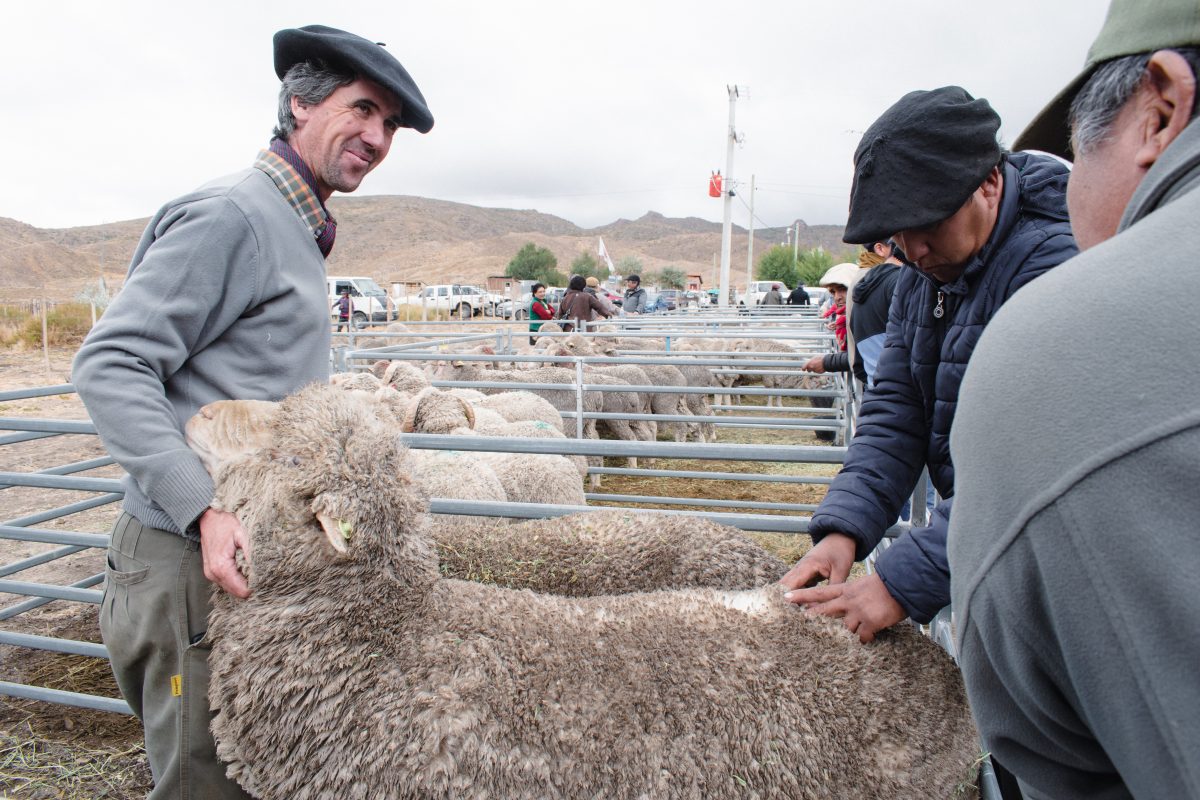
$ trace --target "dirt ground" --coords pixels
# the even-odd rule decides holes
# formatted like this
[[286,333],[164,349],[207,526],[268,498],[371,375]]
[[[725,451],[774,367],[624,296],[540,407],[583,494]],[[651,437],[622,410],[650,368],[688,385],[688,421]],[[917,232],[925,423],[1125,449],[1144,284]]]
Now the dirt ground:
[[[133,717],[35,701],[17,700],[0,694],[0,800],[7,798],[141,798],[152,786],[139,725]],[[120,696],[105,661],[0,645],[0,680],[114,697]],[[602,492],[613,493],[768,500],[795,503],[819,503],[825,486],[605,476]],[[69,434],[0,447],[0,471],[31,472],[105,455],[95,436]],[[95,606],[56,601],[0,623],[0,630],[100,642]],[[69,382],[71,351],[52,351],[48,363],[41,352],[0,351],[0,392]],[[64,585],[103,573],[103,551],[89,549],[15,574],[10,579]],[[0,489],[0,520],[14,520],[97,495],[81,492],[10,487]],[[76,396],[72,395],[0,402],[0,416],[85,420],[87,414]],[[773,474],[833,474],[829,466],[681,461],[654,465],[673,469],[751,471]],[[117,506],[112,504],[33,525],[38,528],[106,533],[118,514]],[[722,428],[721,442],[818,444],[811,433]],[[808,537],[753,534],[761,543],[788,561],[798,559],[808,547]],[[53,549],[58,546],[0,539],[0,567]],[[106,466],[76,475],[114,478],[121,473],[116,466]],[[0,593],[0,609],[26,598]]]

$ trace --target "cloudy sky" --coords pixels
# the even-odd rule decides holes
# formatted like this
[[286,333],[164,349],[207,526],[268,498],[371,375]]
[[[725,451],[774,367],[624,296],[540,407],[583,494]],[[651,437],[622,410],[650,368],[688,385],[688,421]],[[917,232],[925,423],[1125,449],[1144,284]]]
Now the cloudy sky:
[[725,168],[729,83],[743,87],[735,123],[744,140],[734,153],[734,222],[747,225],[750,175],[756,175],[755,225],[844,223],[854,148],[864,128],[906,91],[957,83],[990,100],[1005,121],[1000,133],[1007,143],[1078,70],[1106,12],[1107,0],[1009,0],[1002,4],[952,0],[812,0],[537,2],[530,0],[438,0],[422,3],[266,3],[224,0],[189,3],[43,1],[6,5],[6,41],[0,57],[7,78],[0,87],[0,150],[4,180],[0,215],[41,227],[67,227],[149,216],[164,200],[248,164],[270,136],[278,82],[272,70],[271,36],[277,29],[321,22],[384,42],[409,70],[427,98],[437,123],[428,136],[401,130],[386,161],[364,181],[360,194],[408,194],[487,206],[541,210],[589,227],[653,211],[720,221],[722,204],[706,194],[709,171]]

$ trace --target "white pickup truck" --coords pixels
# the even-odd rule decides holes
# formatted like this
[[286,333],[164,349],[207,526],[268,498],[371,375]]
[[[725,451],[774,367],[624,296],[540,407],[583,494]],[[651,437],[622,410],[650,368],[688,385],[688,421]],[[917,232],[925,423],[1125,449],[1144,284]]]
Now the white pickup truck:
[[455,284],[425,286],[411,303],[439,310],[448,310],[454,317],[467,318],[483,314],[494,315],[498,306],[506,299],[501,296],[490,294],[475,286]]

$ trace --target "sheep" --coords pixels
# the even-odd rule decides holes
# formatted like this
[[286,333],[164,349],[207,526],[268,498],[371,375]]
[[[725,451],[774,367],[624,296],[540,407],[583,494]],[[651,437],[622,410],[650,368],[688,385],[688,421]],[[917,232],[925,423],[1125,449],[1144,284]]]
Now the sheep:
[[[635,515],[622,510],[598,510],[593,512],[503,526],[473,524],[461,516],[431,528],[439,555],[440,571],[449,577],[488,578],[510,587],[575,596],[689,587],[750,588],[777,580],[786,572],[786,565],[735,529],[692,517]],[[253,401],[222,401],[206,405],[187,425],[189,445],[206,456],[203,463],[215,480],[221,469],[248,455],[268,453],[274,446],[272,427],[278,404]],[[519,422],[508,425],[533,425],[560,435],[542,423]],[[433,455],[436,451],[411,451],[410,457]]]
[[[634,365],[604,365],[595,367],[608,370],[632,384],[636,381],[642,385],[683,387],[687,385],[685,378],[676,367],[669,365],[638,364]],[[584,337],[576,335],[567,338],[549,350],[554,354],[571,356],[600,355],[612,356],[616,354],[616,348],[611,342],[589,341]],[[665,392],[646,393],[648,407],[645,413],[672,415],[691,415],[684,394]],[[665,423],[673,428],[675,441],[685,441],[689,429],[684,422]],[[635,371],[621,368],[633,367]]]
[[[587,472],[586,461],[582,466],[582,473],[569,459],[559,455],[482,452],[473,452],[472,456],[490,467],[503,487],[509,501],[514,502],[586,506],[586,500],[580,479]],[[465,401],[430,386],[410,400],[402,425],[403,432],[442,434],[474,434],[478,415],[495,415],[490,428],[485,429],[492,435],[509,436],[524,434],[525,430],[511,430],[504,419],[485,409],[476,410]]]
[[[761,385],[768,389],[809,389],[822,388],[826,385],[825,379],[818,376],[802,372],[800,368],[802,362],[798,360],[788,374],[771,374],[762,376]],[[735,349],[747,352],[768,354],[777,353],[794,355],[797,351],[789,345],[774,339],[747,339],[736,342]],[[767,407],[782,407],[784,397],[777,395],[767,395]],[[786,370],[789,368],[772,368],[776,371]]]
[[919,798],[955,796],[979,751],[958,670],[943,650],[908,626],[864,646],[836,620],[809,617],[783,600],[778,585],[745,591],[696,589],[578,598],[514,590],[441,576],[420,490],[410,481],[410,454],[365,405],[344,392],[315,387],[286,400],[273,421],[272,452],[238,459],[220,472],[214,504],[237,514],[249,535],[249,600],[217,592],[209,620],[212,726],[218,756],[245,790],[265,800],[337,797],[512,798],[874,797]]
[[[526,383],[564,384],[569,387],[575,384],[574,371],[550,367],[525,370],[487,370],[478,364],[459,361],[452,361],[441,366],[435,375],[439,380]],[[528,390],[546,400],[559,411],[574,411],[576,407],[576,393],[570,388],[561,390],[555,389],[544,389]],[[605,398],[596,392],[584,392],[582,397],[583,411],[587,413],[602,412],[605,407]],[[585,438],[598,439],[596,419],[584,419],[581,429]],[[569,437],[575,436],[577,420],[563,420],[565,434]],[[591,488],[598,488],[601,476],[594,474],[590,476]],[[591,456],[588,460],[589,465],[598,466],[602,463],[602,458]],[[504,390],[484,387],[483,392],[490,395],[499,393]]]
[[[504,391],[494,394],[480,394],[480,399],[471,401],[476,410],[486,409],[497,413],[509,422],[532,421],[544,422],[562,433],[564,429],[563,418],[556,407],[544,397],[529,391]],[[476,391],[464,388],[446,390],[453,393]]]
[[372,365],[371,372],[385,384],[403,393],[414,394],[430,385],[428,377],[419,369],[406,361],[394,360],[378,360]]
[[689,516],[633,514],[623,510],[600,510],[485,529],[469,525],[448,525],[432,528],[442,576],[481,580],[506,587],[574,597],[694,587],[749,589],[778,581],[788,566],[737,530],[704,519]]
[[[205,405],[185,425],[186,440],[212,476],[216,476],[222,466],[247,453],[266,449],[270,427],[280,410],[279,403],[248,400],[224,400]],[[510,500],[504,485],[490,463],[476,454],[454,451],[412,450],[412,475],[428,495],[438,498],[503,502]],[[376,416],[389,422],[399,421],[395,414],[407,412],[408,403],[385,403],[380,402],[381,395],[372,395],[353,389],[345,394],[370,407]],[[398,394],[385,386],[381,393]]]

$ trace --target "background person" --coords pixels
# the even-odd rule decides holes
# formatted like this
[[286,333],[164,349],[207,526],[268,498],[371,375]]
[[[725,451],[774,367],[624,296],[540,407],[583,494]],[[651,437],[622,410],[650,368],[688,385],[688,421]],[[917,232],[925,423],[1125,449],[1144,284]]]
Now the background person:
[[617,314],[617,308],[605,295],[601,290],[599,280],[593,276],[586,277],[585,291],[597,299],[603,308],[603,313],[593,313],[592,321],[601,318],[610,318]]
[[809,306],[811,301],[809,295],[805,290],[803,282],[800,282],[795,289],[790,292],[786,301],[788,305],[803,306]]
[[586,291],[586,280],[580,275],[572,275],[569,281],[567,290],[561,300],[557,316],[561,320],[568,320],[563,325],[564,332],[574,329],[585,330],[588,322],[597,317],[602,317],[606,318],[611,315],[606,313],[598,298]]
[[[546,298],[547,287],[541,283],[535,283],[531,290],[531,300],[529,312],[529,330],[531,334],[536,334],[544,322],[554,319],[555,311],[553,305]],[[529,337],[531,346],[536,343],[536,336],[532,335]]]
[[434,121],[418,88],[398,61],[374,41],[317,25],[281,31],[274,36],[274,66],[281,80],[276,136],[249,167],[166,204],[150,222],[134,254],[125,285],[79,349],[71,376],[108,452],[125,468],[123,512],[113,528],[99,625],[123,696],[144,724],[146,749],[155,784],[149,798],[242,798],[248,796],[224,773],[209,729],[207,616],[214,585],[241,598],[250,594],[234,557],[248,542],[236,515],[211,508],[213,481],[184,439],[183,424],[208,402],[234,398],[277,400],[309,383],[327,381],[331,338],[325,260],[334,243],[336,224],[324,205],[334,191],[351,192],[388,155],[394,131],[403,126],[427,132]]
[[[1050,157],[1024,153],[1004,154],[996,137],[1001,120],[985,99],[975,99],[959,86],[908,93],[872,124],[857,147],[846,241],[854,243],[894,239],[909,260],[898,280],[889,313],[888,333],[872,387],[865,392],[857,429],[841,469],[809,523],[815,546],[782,580],[787,598],[815,612],[840,618],[863,642],[906,617],[926,623],[949,602],[949,570],[945,552],[946,530],[953,500],[944,500],[935,510],[931,526],[907,531],[877,558],[875,574],[847,582],[851,565],[871,553],[895,518],[926,464],[935,489],[946,499],[954,496],[954,469],[947,445],[961,378],[980,333],[1002,304],[1022,287],[1076,252],[1065,210],[1066,167]],[[825,578],[828,586],[804,588]]]
[[768,291],[764,295],[760,302],[761,305],[768,306],[775,306],[784,304],[780,290],[780,284],[774,283]]
[[864,387],[869,387],[873,380],[879,356],[883,350],[889,308],[902,261],[894,254],[892,242],[874,242],[869,245],[863,255],[871,254],[876,259],[872,265],[869,259],[860,258],[858,271],[846,307],[849,333],[847,350],[813,357],[806,362],[802,369],[816,373],[853,372]]
[[622,307],[622,314],[641,314],[646,313],[647,301],[645,290],[641,286],[640,275],[634,274],[626,277],[626,287]]
[[353,312],[353,305],[350,288],[347,286],[342,289],[341,295],[338,300],[338,324],[336,329],[339,333],[343,331],[343,327],[349,329]]
[[[1199,495],[1200,419],[1194,399],[1200,389],[1196,307],[1200,294],[1200,127],[1196,89],[1200,68],[1200,6],[1193,0],[1117,0],[1089,52],[1083,71],[1020,136],[1017,143],[1075,159],[1068,194],[1072,228],[1084,252],[1017,295],[986,331],[964,380],[951,448],[959,475],[949,546],[960,658],[971,706],[986,747],[1013,772],[1029,798],[1200,798],[1200,596]],[[1122,313],[1112,302],[1113,287],[1133,282],[1158,286],[1152,315]],[[1112,364],[1138,364],[1137,378],[1114,380]]]

